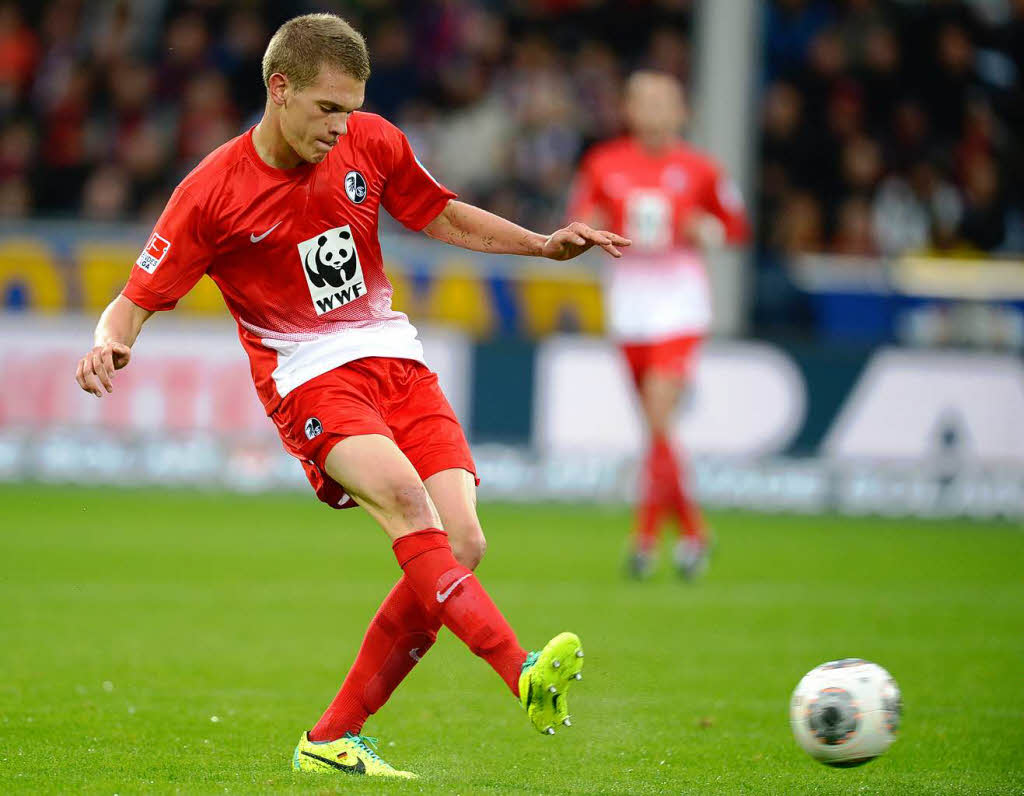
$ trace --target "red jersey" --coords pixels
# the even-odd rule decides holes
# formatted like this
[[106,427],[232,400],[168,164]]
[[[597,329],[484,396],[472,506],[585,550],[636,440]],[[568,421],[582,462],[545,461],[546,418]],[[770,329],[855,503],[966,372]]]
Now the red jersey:
[[569,217],[597,223],[631,238],[633,244],[605,270],[605,308],[610,334],[624,343],[645,343],[705,334],[711,322],[711,294],[701,257],[687,238],[687,229],[697,212],[712,214],[722,222],[728,242],[739,242],[747,236],[747,222],[739,192],[711,159],[680,141],[657,154],[650,154],[634,138],[621,138],[594,146],[582,161],[570,200]]
[[741,195],[710,157],[680,141],[658,154],[648,153],[634,138],[624,137],[596,145],[590,150],[581,163],[570,201],[569,217],[587,219],[599,212],[602,216],[601,223],[632,240],[632,246],[623,254],[656,253],[688,248],[692,245],[685,238],[687,224],[697,210],[716,216],[724,225],[729,243],[741,243],[749,233]]
[[146,310],[169,310],[207,273],[218,286],[238,326],[259,397],[270,415],[284,395],[306,381],[353,360],[375,355],[423,361],[422,347],[408,318],[391,307],[392,287],[384,271],[378,234],[378,218],[381,206],[408,228],[419,231],[437,216],[455,195],[437,182],[418,161],[403,133],[378,115],[357,112],[350,115],[346,131],[323,161],[282,171],[263,162],[254,148],[251,129],[212,152],[176,188],[135,266],[122,295]]

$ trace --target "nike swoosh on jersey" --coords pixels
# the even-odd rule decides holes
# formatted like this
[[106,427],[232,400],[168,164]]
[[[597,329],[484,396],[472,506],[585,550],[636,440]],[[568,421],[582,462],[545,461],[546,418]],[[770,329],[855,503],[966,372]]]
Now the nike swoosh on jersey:
[[409,652],[410,657],[417,662],[421,660],[421,656],[419,653],[419,648],[412,648]]
[[460,583],[472,576],[472,573],[468,573],[455,581],[448,589],[443,592],[440,591],[436,592],[436,598],[438,603],[444,603]]
[[302,751],[303,755],[317,760],[327,764],[335,768],[351,774],[366,774],[365,764],[362,759],[358,759],[357,763],[353,765],[344,765],[338,762],[311,753],[306,751]]
[[250,233],[250,241],[253,243],[257,243],[261,241],[271,233],[278,226],[283,222],[279,221],[279,222],[270,228],[262,234],[258,236],[254,234]]

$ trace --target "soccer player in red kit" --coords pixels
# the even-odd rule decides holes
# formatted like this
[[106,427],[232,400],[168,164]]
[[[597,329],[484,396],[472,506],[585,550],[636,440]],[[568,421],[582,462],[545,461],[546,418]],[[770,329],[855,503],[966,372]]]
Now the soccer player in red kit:
[[303,734],[292,758],[296,770],[411,777],[382,761],[361,734],[362,726],[431,647],[442,624],[494,668],[540,732],[553,733],[556,725],[570,726],[565,689],[581,672],[583,653],[576,635],[562,632],[536,653],[527,653],[473,572],[486,548],[475,505],[476,471],[464,434],[424,359],[415,328],[391,306],[392,288],[383,269],[377,226],[381,207],[406,226],[441,241],[478,251],[569,259],[597,244],[616,258],[629,240],[576,222],[545,237],[459,201],[419,163],[402,132],[377,115],[359,112],[371,67],[363,37],[338,16],[317,13],[290,19],[271,38],[262,62],[268,102],[258,125],[212,152],[176,188],[120,295],[101,314],[92,350],[78,362],[77,381],[97,397],[112,391],[115,371],[126,366],[143,323],[155,312],[170,310],[205,273],[218,285],[237,324],[257,391],[288,452],[300,460],[319,498],[335,508],[361,504],[387,533],[403,573],[374,616],[342,688],[313,729]]
[[630,135],[596,145],[583,157],[570,199],[569,215],[622,231],[634,244],[609,270],[605,287],[605,307],[610,334],[620,346],[637,390],[650,441],[641,472],[640,498],[629,566],[634,577],[646,577],[653,570],[659,526],[665,515],[675,515],[681,532],[675,550],[675,563],[681,575],[692,579],[706,568],[709,543],[701,514],[686,486],[679,445],[671,437],[671,420],[692,374],[698,348],[710,325],[711,305],[708,281],[699,248],[724,242],[737,243],[747,238],[748,226],[740,194],[712,159],[679,138],[687,114],[682,88],[672,76],[642,70],[632,75],[627,84],[624,108]]

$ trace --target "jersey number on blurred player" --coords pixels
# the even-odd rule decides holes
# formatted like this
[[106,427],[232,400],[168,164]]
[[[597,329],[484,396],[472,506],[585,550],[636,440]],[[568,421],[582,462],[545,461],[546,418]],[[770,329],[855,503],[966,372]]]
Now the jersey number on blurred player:
[[666,196],[661,191],[637,190],[630,193],[625,202],[626,218],[626,235],[632,239],[634,248],[653,249],[668,247],[672,241],[672,229],[671,225],[672,207]]

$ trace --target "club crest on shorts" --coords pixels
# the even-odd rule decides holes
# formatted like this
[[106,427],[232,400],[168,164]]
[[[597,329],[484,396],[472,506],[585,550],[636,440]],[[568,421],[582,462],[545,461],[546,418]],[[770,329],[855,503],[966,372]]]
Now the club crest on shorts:
[[307,439],[311,440],[321,434],[323,430],[322,424],[317,417],[309,417],[305,423],[304,429]]
[[349,224],[324,231],[313,237],[298,244],[298,249],[304,274],[317,315],[321,315],[343,306],[366,295],[367,289],[352,231]]
[[352,170],[345,175],[344,186],[346,194],[351,201],[356,204],[361,204],[365,199],[367,195],[367,184],[362,174],[358,171]]

